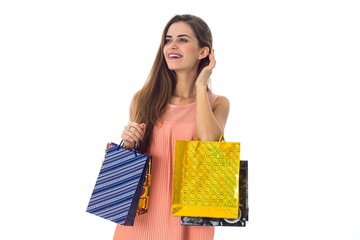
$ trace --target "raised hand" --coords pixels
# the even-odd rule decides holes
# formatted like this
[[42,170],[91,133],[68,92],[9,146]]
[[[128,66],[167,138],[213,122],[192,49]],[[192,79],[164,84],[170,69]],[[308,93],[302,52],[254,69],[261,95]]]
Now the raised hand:
[[210,60],[209,64],[205,67],[203,68],[198,77],[195,83],[196,87],[206,87],[207,85],[208,80],[211,74],[212,74],[212,70],[213,70],[216,64],[216,62],[214,54],[214,51],[213,48],[209,54],[209,60]]

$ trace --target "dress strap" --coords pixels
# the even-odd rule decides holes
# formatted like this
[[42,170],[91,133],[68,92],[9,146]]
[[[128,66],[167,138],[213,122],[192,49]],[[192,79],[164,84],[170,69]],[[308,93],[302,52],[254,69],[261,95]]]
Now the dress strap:
[[220,95],[216,95],[212,94],[210,100],[210,105],[212,109],[213,107],[213,106],[216,100],[219,96]]

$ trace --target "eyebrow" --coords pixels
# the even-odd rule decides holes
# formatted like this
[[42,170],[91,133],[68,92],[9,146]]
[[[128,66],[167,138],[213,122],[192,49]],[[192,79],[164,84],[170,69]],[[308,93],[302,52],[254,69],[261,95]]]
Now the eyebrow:
[[[190,36],[189,36],[185,34],[181,34],[176,37],[187,37],[191,39]],[[172,36],[170,35],[166,35],[166,38],[172,38]]]

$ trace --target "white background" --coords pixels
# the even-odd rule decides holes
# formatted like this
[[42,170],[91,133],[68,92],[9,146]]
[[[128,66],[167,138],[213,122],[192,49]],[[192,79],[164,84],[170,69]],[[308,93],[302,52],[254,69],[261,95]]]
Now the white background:
[[212,76],[213,92],[228,97],[231,107],[225,134],[226,141],[241,141],[241,159],[249,159],[249,190],[250,220],[246,228],[216,228],[215,239],[360,239],[359,153],[360,139],[359,95],[360,65],[360,2],[355,0],[249,1],[84,1],[77,0],[49,1],[26,1],[6,0],[0,2],[0,89],[1,123],[0,127],[1,181],[0,216],[2,221],[0,239],[112,239],[115,224],[85,212],[104,154],[107,141],[119,142],[123,127],[127,124],[129,104],[134,93],[142,87],[153,63],[163,28],[168,20],[176,14],[190,13],[202,17],[209,25],[213,33],[217,64]]

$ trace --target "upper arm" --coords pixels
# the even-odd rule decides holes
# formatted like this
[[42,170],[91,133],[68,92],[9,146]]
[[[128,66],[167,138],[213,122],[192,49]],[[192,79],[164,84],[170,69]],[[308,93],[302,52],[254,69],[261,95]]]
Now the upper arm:
[[225,97],[223,96],[219,96],[215,101],[213,107],[213,112],[214,116],[218,123],[221,128],[221,129],[224,134],[224,130],[228,116],[229,112],[230,106],[229,100]]

